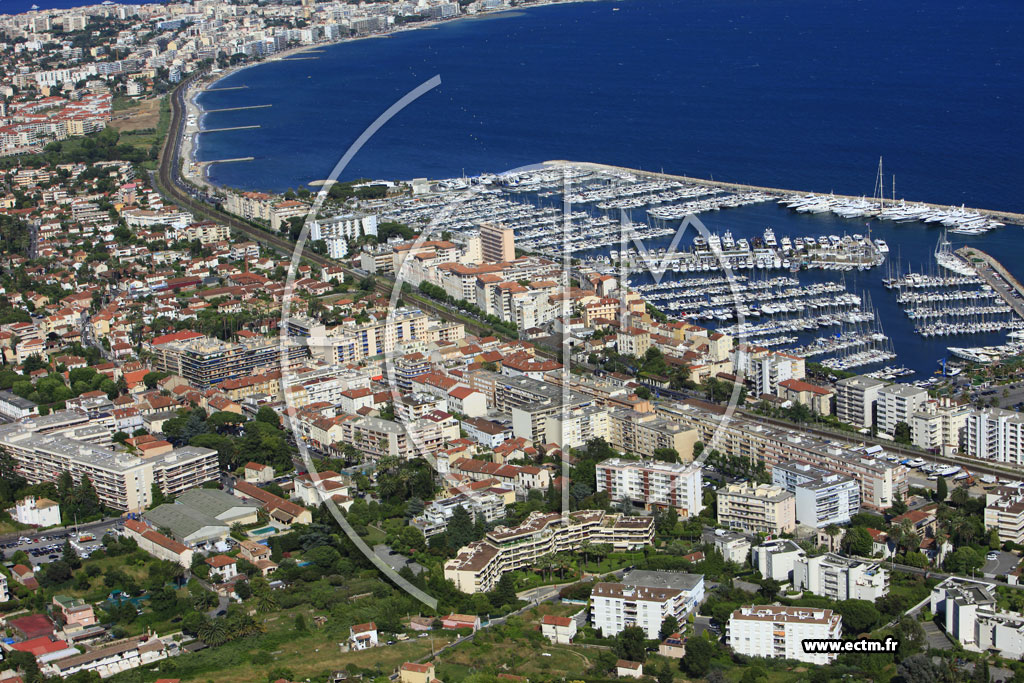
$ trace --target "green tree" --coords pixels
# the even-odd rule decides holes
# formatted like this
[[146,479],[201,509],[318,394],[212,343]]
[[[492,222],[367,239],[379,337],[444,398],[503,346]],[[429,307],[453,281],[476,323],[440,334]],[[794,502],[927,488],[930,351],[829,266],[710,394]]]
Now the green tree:
[[661,625],[659,632],[659,639],[664,640],[679,631],[679,624],[678,620],[675,616],[670,614],[671,615],[666,616]]
[[457,549],[462,547],[473,541],[475,536],[475,530],[473,520],[469,513],[463,506],[459,505],[453,511],[448,523],[447,530],[449,545],[452,549]]
[[893,637],[899,642],[897,653],[899,659],[903,660],[921,651],[925,644],[926,636],[920,623],[912,616],[904,614],[899,620],[893,630]]
[[708,671],[715,649],[711,642],[702,637],[691,637],[686,643],[686,651],[680,662],[680,669],[691,677],[703,677]]
[[882,620],[881,614],[871,602],[851,599],[838,602],[837,609],[843,619],[843,626],[845,631],[852,636],[868,632],[877,626]]
[[840,543],[841,550],[847,554],[867,557],[872,554],[873,540],[866,528],[862,527],[853,527],[847,531]]
[[945,477],[939,476],[936,482],[936,491],[934,496],[934,500],[940,503],[946,500],[948,493],[948,486]]
[[894,441],[901,444],[910,445],[912,442],[912,434],[910,426],[908,423],[901,421],[896,423],[893,435]]
[[984,563],[983,557],[973,548],[968,546],[964,546],[956,549],[947,559],[945,563],[946,569],[952,572],[963,574],[969,574],[980,569]]
[[642,662],[646,660],[646,634],[642,627],[636,626],[630,626],[625,628],[617,634],[613,650],[619,658],[631,661]]
[[275,426],[280,426],[280,419],[276,412],[269,406],[262,406],[257,412],[254,420]]
[[73,548],[68,540],[65,540],[62,549],[61,560],[73,570],[77,570],[82,566],[82,562],[76,551]]
[[152,501],[149,509],[155,508],[167,502],[162,489],[155,481],[151,486],[151,497]]

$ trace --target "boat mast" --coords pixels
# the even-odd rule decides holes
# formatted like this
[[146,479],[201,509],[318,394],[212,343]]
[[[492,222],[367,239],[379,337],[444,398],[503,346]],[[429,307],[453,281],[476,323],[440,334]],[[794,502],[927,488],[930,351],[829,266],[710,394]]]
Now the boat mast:
[[880,210],[884,208],[884,186],[883,163],[883,159],[880,155],[875,187],[879,201],[879,208]]

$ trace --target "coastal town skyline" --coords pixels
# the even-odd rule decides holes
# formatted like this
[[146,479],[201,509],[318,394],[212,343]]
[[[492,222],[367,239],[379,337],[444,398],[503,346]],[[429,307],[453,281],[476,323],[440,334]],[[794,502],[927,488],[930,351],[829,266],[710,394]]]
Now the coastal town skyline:
[[[811,3],[693,2],[237,2],[198,0],[190,3],[85,5],[63,9],[7,6],[0,32],[0,683],[131,681],[605,682],[610,681],[1006,681],[1024,678],[1024,420],[1024,293],[1014,155],[1024,53],[1010,36],[1019,8],[939,2],[927,11],[861,5],[844,11]],[[928,49],[953,17],[962,33],[945,53]],[[846,31],[813,30],[843,15]]]

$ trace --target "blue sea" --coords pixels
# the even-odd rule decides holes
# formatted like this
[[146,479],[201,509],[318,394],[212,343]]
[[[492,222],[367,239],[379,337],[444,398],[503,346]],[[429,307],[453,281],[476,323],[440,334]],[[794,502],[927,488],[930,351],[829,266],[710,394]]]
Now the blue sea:
[[248,89],[206,94],[199,100],[207,109],[269,103],[273,108],[208,115],[206,127],[260,124],[262,129],[212,134],[202,138],[201,159],[257,156],[256,162],[213,167],[212,180],[241,188],[281,190],[323,178],[365,127],[403,94],[437,73],[444,83],[391,121],[353,161],[344,176],[382,178],[445,177],[506,169],[555,158],[584,160],[769,186],[871,195],[879,156],[885,157],[887,193],[894,173],[897,195],[915,199],[1024,211],[1024,43],[1018,36],[1024,21],[1024,3],[996,0],[907,3],[873,0],[835,4],[811,0],[627,0],[549,6],[452,22],[433,28],[328,47],[313,60],[280,62],[241,71],[220,83]]
[[[24,13],[32,10],[34,5],[39,10],[69,9],[80,7],[99,5],[102,0],[0,0],[0,14],[7,14],[11,15]],[[117,4],[129,4],[134,5],[151,4],[151,0],[118,0]]]
[[[259,124],[262,128],[201,135],[200,160],[255,156],[255,161],[212,166],[211,181],[242,189],[285,190],[325,178],[348,147],[372,121],[408,91],[438,73],[443,84],[400,113],[361,149],[341,178],[435,178],[500,171],[551,159],[583,160],[766,186],[872,196],[879,157],[884,157],[886,193],[919,200],[1024,212],[1024,45],[1016,31],[1024,22],[1024,4],[1004,1],[901,3],[867,0],[838,4],[809,0],[621,0],[547,6],[449,22],[441,26],[321,48],[313,60],[280,61],[243,70],[224,78],[217,87],[247,86],[243,89],[204,93],[198,100],[205,109],[271,104],[271,108],[205,114],[204,128]],[[850,291],[869,294],[904,364],[930,375],[947,347],[1002,343],[1003,334],[921,340],[882,283],[886,267],[845,276]],[[770,224],[779,236],[865,233],[865,222],[794,214],[774,205],[758,205],[702,216],[712,229],[752,238]],[[936,228],[872,221],[873,236],[888,240],[891,260],[919,270],[933,269]],[[988,250],[1024,279],[1021,227],[1009,226],[980,237],[953,237],[954,247],[966,242]]]

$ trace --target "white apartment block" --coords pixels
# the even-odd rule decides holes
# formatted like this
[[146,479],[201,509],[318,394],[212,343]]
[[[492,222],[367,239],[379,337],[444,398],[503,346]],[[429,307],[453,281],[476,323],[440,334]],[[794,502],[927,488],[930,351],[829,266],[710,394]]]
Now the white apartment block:
[[897,424],[904,423],[910,426],[911,416],[929,399],[928,390],[908,384],[895,383],[881,388],[878,393],[877,406],[877,425],[879,431],[890,435],[894,434]]
[[838,654],[810,653],[804,652],[803,641],[825,639],[840,640],[842,633],[842,616],[828,609],[817,608],[759,605],[742,607],[732,613],[726,628],[726,641],[735,652],[753,657],[792,659],[816,665],[828,665],[837,658]]
[[[66,470],[76,482],[84,476],[89,478],[101,502],[108,507],[129,512],[138,512],[148,508],[152,501],[152,484],[157,484],[165,494],[174,496],[218,477],[219,467],[217,452],[211,449],[188,447],[174,449],[158,456],[144,458],[122,451],[53,433],[43,434],[32,431],[33,425],[23,423],[0,426],[0,445],[13,457],[18,472],[32,484],[54,481]],[[71,433],[76,435],[85,433],[80,429]]]
[[954,403],[947,398],[926,401],[911,415],[910,424],[913,444],[918,447],[945,455],[953,454],[962,449],[967,422],[972,410],[971,405]]
[[946,634],[958,641],[965,650],[976,652],[995,651],[998,655],[1008,659],[1018,660],[1024,658],[1024,614],[1001,610],[997,604],[995,584],[956,577],[950,577],[932,589],[930,604],[932,613],[944,616]]
[[457,507],[461,506],[474,519],[482,519],[488,523],[505,517],[506,509],[504,497],[493,493],[476,492],[472,494],[460,493],[452,497],[433,501],[427,505],[421,515],[412,519],[410,525],[421,530],[426,539],[446,531],[448,523]]
[[591,405],[548,416],[545,421],[545,439],[547,443],[554,443],[563,448],[582,448],[592,439],[599,438],[609,441],[609,414],[606,409],[595,405]]
[[830,524],[844,524],[849,522],[851,516],[860,510],[860,487],[856,480],[849,476],[817,468],[804,463],[790,462],[775,465],[772,469],[773,484],[782,487],[796,496],[796,523],[818,528],[824,527]]
[[700,439],[708,449],[714,448],[725,454],[750,460],[764,462],[769,469],[780,463],[796,460],[830,471],[848,475],[857,480],[860,486],[862,507],[882,511],[890,507],[896,496],[905,496],[908,490],[908,470],[905,466],[890,462],[860,448],[795,432],[790,429],[761,424],[737,415],[724,422],[721,417],[721,408],[698,401],[689,401],[685,403],[661,403],[656,406],[657,412],[684,426],[696,429]]
[[657,639],[663,620],[672,615],[681,623],[685,623],[687,616],[694,611],[703,600],[705,591],[703,575],[675,572],[633,571],[626,575],[621,583],[596,583],[591,594],[593,627],[600,630],[604,637],[616,635],[625,628],[636,626],[644,629],[647,639]]
[[852,599],[866,600],[872,602],[888,594],[889,586],[888,572],[880,567],[878,563],[846,558],[831,553],[814,557],[802,557],[795,562],[793,584],[795,589],[802,590],[838,601]]
[[596,465],[596,488],[598,492],[607,491],[612,502],[626,500],[647,510],[672,507],[684,518],[698,515],[703,508],[702,495],[702,468],[698,465],[692,464],[670,463],[659,461],[631,461],[613,457]]
[[765,394],[776,395],[778,390],[779,383],[791,379],[802,380],[805,376],[805,362],[803,358],[779,352],[770,352],[762,357],[754,358],[749,361],[749,377],[754,386],[754,396],[760,396]]
[[766,485],[730,484],[718,491],[718,523],[730,529],[734,529],[749,533],[763,533],[775,535],[793,531],[796,525],[795,495],[778,486]]
[[1019,413],[999,408],[987,408],[972,412],[967,418],[964,438],[966,451],[969,456],[1000,462],[1016,464],[1024,464],[1024,417]]
[[994,529],[998,531],[1000,543],[1011,542],[1019,544],[1024,543],[1024,489],[1013,487],[999,487],[986,493],[986,506],[984,514],[985,525],[987,529]]
[[751,549],[751,542],[745,535],[714,528],[713,532],[705,531],[702,537],[705,543],[710,542],[721,555],[725,561],[741,565],[745,564]]
[[844,423],[863,428],[870,428],[874,423],[875,407],[878,401],[879,391],[886,385],[883,381],[864,376],[855,376],[841,380],[836,383],[836,413],[839,420]]
[[645,547],[654,540],[654,518],[607,514],[600,510],[579,510],[566,515],[534,512],[521,524],[514,528],[500,527],[488,532],[484,540],[474,542],[460,549],[457,555],[444,564],[444,578],[453,581],[457,589],[466,593],[486,592],[494,588],[504,573],[532,567],[540,557],[559,552],[578,552],[584,543],[611,545],[618,552]]
[[782,582],[789,582],[793,581],[794,568],[797,562],[806,557],[806,552],[795,541],[788,539],[777,539],[760,544],[752,549],[751,563],[761,574],[765,578],[769,578]]

